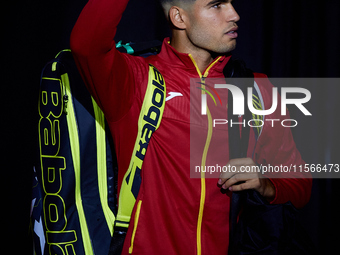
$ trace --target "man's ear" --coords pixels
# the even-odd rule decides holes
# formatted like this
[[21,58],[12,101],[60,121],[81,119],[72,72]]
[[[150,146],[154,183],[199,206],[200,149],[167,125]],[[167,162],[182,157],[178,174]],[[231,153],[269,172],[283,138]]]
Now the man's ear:
[[186,23],[185,25],[186,16],[185,16],[186,14],[184,10],[183,9],[176,6],[172,6],[169,11],[169,19],[173,26],[179,29],[186,29]]

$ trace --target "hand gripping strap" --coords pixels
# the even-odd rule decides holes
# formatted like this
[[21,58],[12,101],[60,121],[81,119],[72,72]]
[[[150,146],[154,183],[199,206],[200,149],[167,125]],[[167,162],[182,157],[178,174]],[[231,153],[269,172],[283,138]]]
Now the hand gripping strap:
[[129,167],[124,177],[119,196],[118,212],[115,224],[116,227],[128,228],[133,208],[134,207],[141,183],[141,172],[142,166],[148,145],[152,135],[156,131],[160,125],[165,105],[166,91],[165,81],[161,74],[153,65],[149,64],[149,73],[148,84],[138,121],[138,132]]

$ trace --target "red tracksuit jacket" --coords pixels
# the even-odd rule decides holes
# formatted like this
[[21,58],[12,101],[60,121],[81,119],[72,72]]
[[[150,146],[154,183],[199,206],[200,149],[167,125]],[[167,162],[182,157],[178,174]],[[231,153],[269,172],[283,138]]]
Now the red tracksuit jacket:
[[[114,141],[117,154],[120,183],[128,168],[137,133],[137,124],[148,80],[149,63],[153,64],[163,75],[166,83],[167,92],[180,92],[182,96],[175,97],[166,102],[161,126],[153,135],[143,164],[141,188],[136,203],[142,201],[140,210],[136,216],[134,209],[124,246],[123,254],[183,254],[227,254],[229,233],[229,196],[221,193],[217,185],[217,179],[190,178],[189,168],[190,162],[190,91],[189,86],[190,78],[212,77],[223,77],[223,69],[230,57],[222,56],[211,64],[203,74],[199,73],[190,55],[178,52],[168,44],[169,39],[165,39],[160,54],[145,59],[121,53],[116,50],[113,39],[119,22],[128,0],[90,0],[83,10],[72,32],[71,39],[71,48],[82,76],[89,90],[103,111],[108,122]],[[263,128],[261,136],[257,142],[254,155],[255,139],[251,131],[248,156],[253,156],[256,163],[300,165],[304,163],[295,145],[290,129],[277,125],[273,129],[268,122]],[[283,203],[290,200],[296,207],[302,207],[309,200],[311,189],[311,179],[272,179],[276,192],[276,196],[272,203]],[[267,110],[271,105],[271,90],[272,86],[268,80],[259,79],[267,76],[255,74]],[[281,119],[280,112],[276,111],[266,118]],[[133,240],[131,232],[135,232]]]

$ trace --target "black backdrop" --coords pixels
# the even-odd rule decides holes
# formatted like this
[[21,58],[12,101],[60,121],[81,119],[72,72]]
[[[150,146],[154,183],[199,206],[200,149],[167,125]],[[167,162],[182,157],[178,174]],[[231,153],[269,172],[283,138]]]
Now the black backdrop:
[[[6,4],[4,12],[2,44],[2,84],[4,89],[1,95],[3,100],[2,115],[3,136],[2,143],[5,154],[2,161],[4,196],[3,209],[8,215],[5,219],[5,235],[13,242],[8,243],[15,254],[21,250],[23,254],[31,254],[31,244],[29,238],[29,222],[31,174],[34,161],[37,127],[37,99],[41,69],[59,50],[69,47],[69,34],[86,0],[71,1],[67,0],[27,0],[22,2],[14,1]],[[340,0],[236,0],[234,5],[241,16],[238,45],[233,55],[245,60],[254,71],[262,72],[272,77],[340,77]],[[296,111],[291,109],[292,118],[301,119],[300,124],[293,131],[294,138],[305,161],[311,163],[339,163],[340,159],[340,119],[339,115],[340,105],[336,98],[340,91],[339,87],[330,87],[316,88],[316,93],[312,93],[312,114],[318,118],[312,124]],[[330,254],[338,248],[338,240],[340,236],[337,232],[340,226],[337,211],[340,192],[340,181],[336,179],[314,179],[311,202],[301,211],[301,221],[309,233],[316,246],[320,248],[322,254]],[[120,24],[116,39],[136,42],[157,39],[161,40],[170,33],[156,0],[131,0]]]

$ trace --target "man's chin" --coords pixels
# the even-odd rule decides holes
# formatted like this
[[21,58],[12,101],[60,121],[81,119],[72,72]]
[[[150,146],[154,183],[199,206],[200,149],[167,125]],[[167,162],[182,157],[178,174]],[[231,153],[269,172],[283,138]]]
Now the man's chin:
[[213,51],[216,53],[219,54],[226,54],[232,51],[236,48],[236,39],[234,42],[230,42],[227,44],[222,45]]

